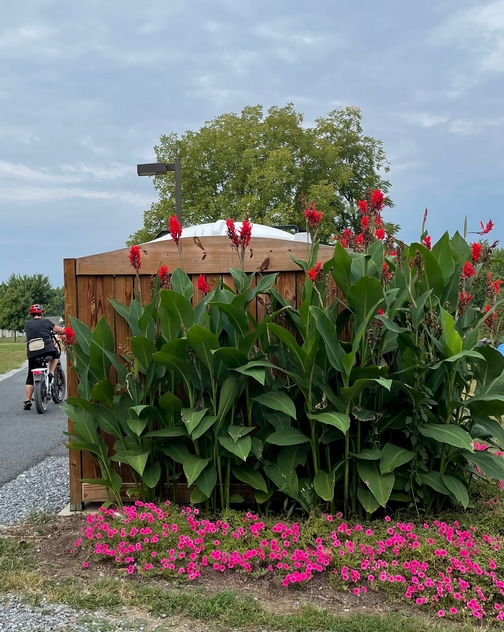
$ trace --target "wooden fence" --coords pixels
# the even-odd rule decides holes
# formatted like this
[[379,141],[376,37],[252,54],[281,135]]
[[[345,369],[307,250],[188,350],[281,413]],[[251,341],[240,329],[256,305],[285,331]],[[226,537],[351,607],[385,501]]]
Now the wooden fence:
[[[228,285],[233,287],[233,281],[228,268],[240,267],[240,261],[228,238],[223,236],[181,238],[182,258],[175,243],[171,240],[156,241],[141,245],[140,288],[135,287],[136,277],[129,261],[129,249],[125,248],[82,258],[64,260],[65,322],[69,322],[69,316],[76,317],[92,329],[104,314],[114,333],[117,354],[129,348],[129,327],[113,308],[108,299],[113,298],[128,306],[134,295],[134,291],[140,289],[144,304],[150,301],[152,275],[156,274],[160,265],[167,264],[170,274],[177,267],[182,268],[192,280],[194,287],[193,303],[197,303],[202,297],[196,285],[200,274],[205,274],[212,290],[220,277]],[[251,247],[246,251],[245,271],[261,274],[278,273],[276,290],[294,306],[299,305],[300,291],[306,276],[288,255],[305,261],[308,255],[307,244],[293,241],[261,238],[252,240]],[[70,464],[70,504],[72,510],[80,510],[85,502],[106,500],[103,491],[81,482],[82,478],[99,478],[99,473],[95,463],[89,453],[70,450],[69,454]],[[254,317],[260,321],[266,311],[265,301],[259,296],[250,308]],[[69,368],[67,372],[69,398],[77,395],[77,374]],[[329,246],[320,246],[318,260],[323,263],[332,258],[334,248]],[[129,470],[123,466],[121,470],[122,480],[128,483]],[[103,435],[109,446],[113,443],[112,437]],[[73,431],[73,424],[68,420],[69,433]]]

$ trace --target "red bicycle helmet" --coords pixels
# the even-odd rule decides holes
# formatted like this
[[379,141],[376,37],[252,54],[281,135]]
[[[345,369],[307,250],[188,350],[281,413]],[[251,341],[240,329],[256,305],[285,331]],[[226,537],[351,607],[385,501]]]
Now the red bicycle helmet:
[[34,304],[30,306],[29,313],[32,315],[39,315],[43,314],[44,310],[43,306],[39,304]]

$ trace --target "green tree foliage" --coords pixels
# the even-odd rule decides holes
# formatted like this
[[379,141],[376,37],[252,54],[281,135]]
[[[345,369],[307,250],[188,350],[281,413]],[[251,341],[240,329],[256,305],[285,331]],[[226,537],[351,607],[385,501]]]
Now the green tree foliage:
[[[214,221],[229,217],[240,220],[247,214],[253,222],[269,225],[294,224],[305,227],[303,199],[325,213],[318,237],[324,240],[350,225],[358,233],[360,220],[357,203],[369,188],[379,188],[386,193],[391,184],[380,176],[389,169],[382,141],[363,134],[360,109],[356,107],[341,108],[328,113],[327,117],[317,119],[312,127],[305,126],[302,115],[290,104],[284,107],[271,107],[265,116],[261,105],[245,107],[240,115],[232,113],[222,115],[207,123],[198,131],[187,131],[180,137],[173,133],[162,137],[159,145],[154,148],[158,162],[172,162],[177,157],[181,159],[182,179],[183,222],[185,226]],[[162,230],[166,230],[167,217],[175,213],[175,184],[172,174],[154,177],[154,185],[161,199],[144,213],[144,226],[130,237],[128,244],[150,241]]]
[[47,315],[64,315],[63,297],[63,288],[52,288],[48,277],[41,274],[29,275],[20,275],[12,274],[7,282],[0,285],[0,328],[18,332],[23,330],[24,324],[29,317],[29,306],[35,303],[40,303],[45,307]]

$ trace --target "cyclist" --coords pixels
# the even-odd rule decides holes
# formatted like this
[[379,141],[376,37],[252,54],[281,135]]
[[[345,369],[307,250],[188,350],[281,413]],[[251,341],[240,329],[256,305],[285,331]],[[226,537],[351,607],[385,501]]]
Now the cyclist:
[[41,356],[46,357],[51,355],[52,359],[49,364],[49,381],[53,379],[55,370],[60,356],[60,351],[55,345],[53,341],[53,334],[65,334],[65,329],[56,325],[50,320],[44,317],[44,310],[41,304],[34,304],[30,307],[29,312],[32,318],[25,323],[24,330],[26,335],[28,366],[28,374],[26,379],[25,394],[25,400],[23,403],[24,410],[30,410],[34,388],[34,383],[32,371],[35,367],[35,359]]

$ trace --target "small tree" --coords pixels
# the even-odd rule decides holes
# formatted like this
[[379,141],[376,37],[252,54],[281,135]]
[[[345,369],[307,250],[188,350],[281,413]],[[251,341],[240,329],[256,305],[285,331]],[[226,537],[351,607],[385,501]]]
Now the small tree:
[[29,315],[29,308],[32,303],[40,303],[44,305],[49,304],[54,295],[54,291],[47,276],[41,274],[31,275],[20,275],[12,274],[7,283],[2,284],[2,289],[0,293],[0,328],[14,331],[15,340],[17,340],[17,332],[22,331],[25,323]]

